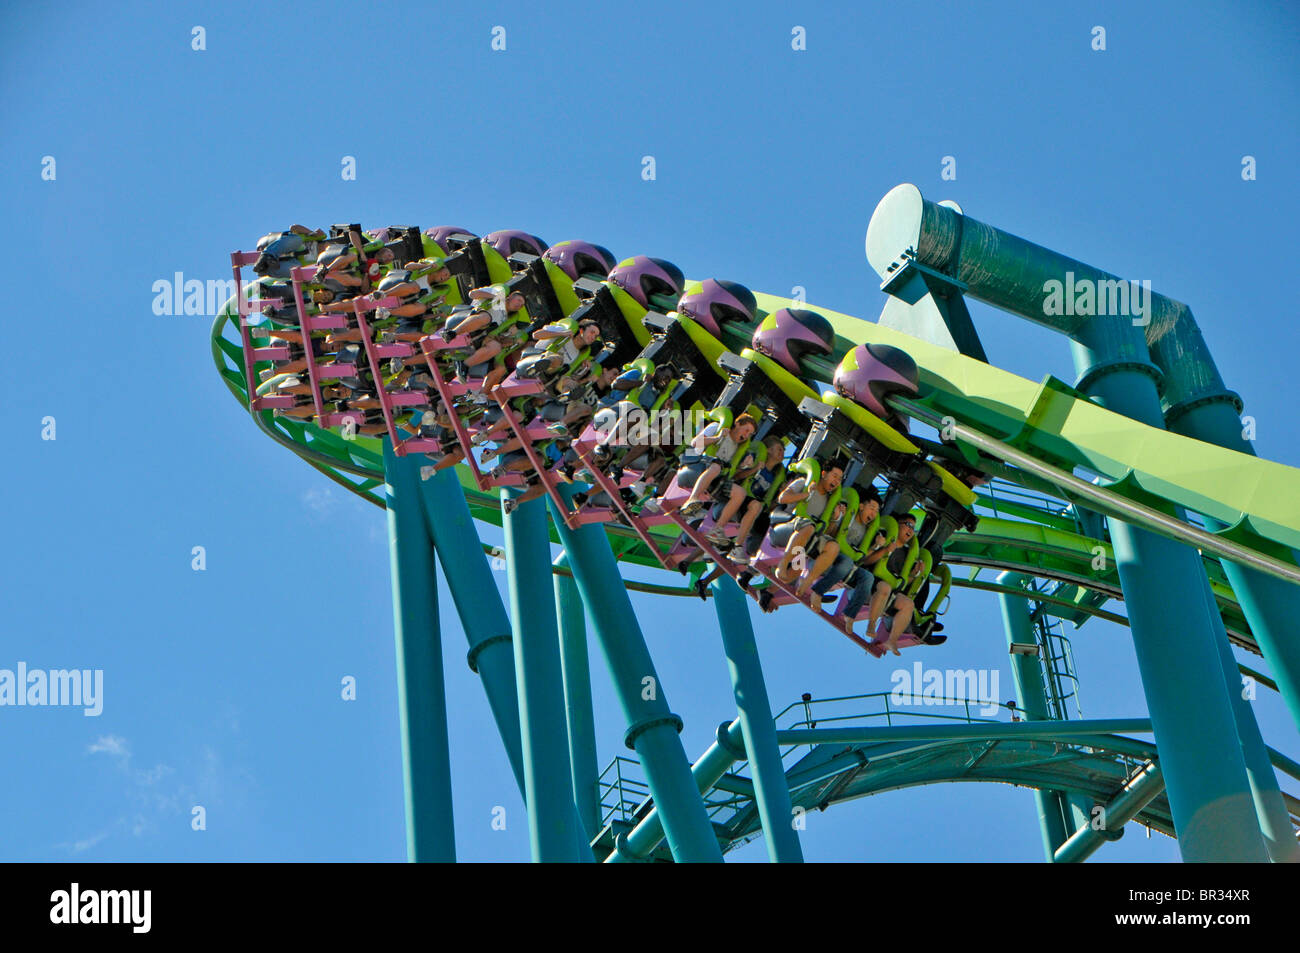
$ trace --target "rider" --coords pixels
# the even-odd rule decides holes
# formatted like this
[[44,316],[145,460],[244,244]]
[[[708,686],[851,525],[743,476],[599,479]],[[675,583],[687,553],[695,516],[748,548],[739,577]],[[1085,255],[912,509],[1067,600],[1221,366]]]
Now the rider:
[[[832,496],[839,488],[843,475],[842,467],[837,463],[829,463],[821,471],[819,479],[813,483],[806,477],[798,477],[788,482],[778,496],[778,508],[772,515],[772,527],[768,535],[774,546],[784,550],[774,576],[783,583],[794,582],[795,576],[790,576],[790,564],[797,553],[806,553],[815,531],[825,529],[826,510]],[[827,538],[822,540],[822,555],[834,548],[828,564],[839,551],[834,540]]]
[[868,487],[859,495],[859,505],[853,519],[843,520],[836,541],[840,552],[831,566],[811,588],[819,596],[823,596],[839,582],[847,580],[857,566],[872,566],[883,550],[876,550],[877,546],[883,547],[884,541],[879,518],[882,500],[874,487]]
[[851,620],[860,609],[868,590],[871,594],[867,632],[873,632],[879,620],[891,603],[895,613],[886,647],[893,655],[899,655],[897,643],[913,619],[914,601],[903,591],[923,568],[922,560],[915,560],[910,575],[905,581],[902,577],[915,534],[916,520],[914,514],[906,513],[897,518],[899,536],[887,545],[884,565],[885,577],[881,577],[879,565],[874,573],[863,573],[845,610],[846,617]]
[[[734,419],[730,427],[725,427],[719,422],[710,423],[691,442],[693,453],[686,456],[677,478],[679,487],[693,482],[691,493],[680,509],[681,515],[689,520],[704,510],[713,481],[744,451],[757,430],[757,422],[748,413],[743,413]],[[738,510],[745,497],[745,490],[741,483],[728,480],[726,490],[728,500],[717,523],[719,532]],[[741,477],[742,481],[755,470],[751,454],[748,468],[743,457],[739,462],[741,469],[746,471]]]

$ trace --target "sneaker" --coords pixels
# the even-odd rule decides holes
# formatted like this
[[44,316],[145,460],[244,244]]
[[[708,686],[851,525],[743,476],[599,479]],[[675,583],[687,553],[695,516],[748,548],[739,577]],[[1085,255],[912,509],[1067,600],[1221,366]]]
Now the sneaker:
[[679,511],[680,516],[684,519],[689,520],[702,514],[706,508],[706,504],[697,500],[681,507]]
[[729,544],[730,538],[723,529],[717,528],[705,536],[706,540],[711,543],[717,548],[721,548]]
[[435,473],[435,470],[433,466],[429,465],[430,466],[421,466],[420,471],[420,477],[422,482],[431,479]]
[[694,584],[695,592],[702,601],[707,601],[710,595],[710,592],[707,585],[702,578]]
[[760,592],[759,601],[760,607],[764,613],[771,613],[777,608],[772,605],[773,599],[773,595],[770,589]]
[[547,431],[560,437],[567,437],[571,435],[566,425],[561,422],[547,426]]

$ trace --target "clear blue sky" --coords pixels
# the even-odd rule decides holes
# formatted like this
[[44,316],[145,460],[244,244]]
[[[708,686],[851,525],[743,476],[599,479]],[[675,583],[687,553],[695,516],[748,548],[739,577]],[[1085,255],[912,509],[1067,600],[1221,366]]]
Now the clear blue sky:
[[[813,11],[765,1],[741,5],[653,4],[623,13],[612,4],[6,4],[0,14],[0,210],[11,234],[13,376],[3,417],[6,531],[0,591],[0,666],[103,668],[106,706],[98,719],[67,709],[0,709],[0,755],[10,771],[0,794],[0,859],[397,860],[405,854],[387,553],[382,512],[348,495],[258,432],[212,370],[206,317],[153,315],[155,279],[229,277],[227,253],[294,221],[527,229],[553,242],[574,237],[676,261],[690,276],[730,278],[778,295],[802,284],[811,303],[873,319],[884,302],[861,246],[872,208],[889,187],[911,180],[931,199],[956,198],[971,215],[1189,302],[1226,378],[1258,421],[1258,453],[1300,466],[1293,374],[1297,123],[1297,13],[1289,3],[819,4]],[[811,817],[802,842],[811,860],[1040,860],[1031,793],[997,785],[946,785],[875,796]],[[528,858],[523,810],[453,614],[445,635],[459,856],[472,861]],[[684,746],[694,758],[734,709],[711,606],[634,596],[671,706],[685,718]],[[774,708],[798,698],[888,690],[891,669],[790,609],[755,621]],[[1074,636],[1087,717],[1144,715],[1128,631],[1093,622]],[[1064,340],[975,303],[973,311],[992,362],[1026,376],[1074,378]],[[1010,698],[1005,644],[993,596],[957,590],[949,617],[950,643],[927,664],[999,668]],[[601,763],[622,750],[622,725],[601,658],[592,652]],[[1255,706],[1268,741],[1295,758],[1300,742],[1277,697],[1265,692]],[[1135,829],[1098,859],[1175,860],[1173,842]],[[190,830],[191,805],[207,807],[207,831]],[[1242,156],[1257,157],[1258,181],[1241,180]],[[641,180],[641,156],[656,156],[657,181]],[[344,675],[357,677],[358,700],[339,699]],[[1107,28],[1107,51],[1089,49],[1093,26]],[[507,807],[507,831],[489,828],[493,806]],[[207,571],[190,570],[193,546],[206,546]],[[342,156],[356,156],[357,180],[340,179]],[[939,181],[945,155],[957,158],[957,180]],[[791,51],[793,26],[807,28],[807,51]],[[506,27],[507,50],[489,49],[493,26]],[[44,416],[57,419],[57,440],[39,438]],[[55,157],[57,179],[41,180],[42,156]],[[206,51],[191,50],[193,26],[206,28]],[[763,859],[760,843],[731,858]]]

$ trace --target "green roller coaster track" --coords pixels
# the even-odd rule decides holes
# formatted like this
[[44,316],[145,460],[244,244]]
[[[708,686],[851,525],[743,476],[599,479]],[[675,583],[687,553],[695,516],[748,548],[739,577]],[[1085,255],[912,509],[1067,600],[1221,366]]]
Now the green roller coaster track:
[[[921,387],[916,401],[897,401],[894,408],[945,433],[943,442],[912,438],[933,456],[974,463],[997,478],[977,492],[978,528],[956,533],[945,546],[945,562],[971,570],[953,585],[1024,597],[1026,591],[995,580],[986,571],[1007,571],[1049,583],[1030,590],[1040,613],[1079,627],[1091,617],[1128,625],[1128,618],[1105,607],[1124,596],[1110,542],[1087,534],[1079,509],[1122,519],[1198,548],[1227,632],[1233,644],[1260,655],[1260,648],[1222,567],[1224,558],[1295,583],[1300,577],[1288,551],[1300,544],[1300,471],[1149,426],[1110,411],[1054,377],[1035,382],[882,325],[818,308],[836,331],[836,347],[830,356],[802,362],[806,382],[829,382],[838,361],[858,343],[899,346],[917,361]],[[794,807],[806,811],[900,787],[952,781],[993,781],[1120,805],[1131,782],[1156,769],[1156,746],[1125,735],[1151,732],[1150,722],[1052,722],[1053,730],[967,716],[941,726],[900,708],[827,715],[831,704],[879,705],[881,695],[850,699],[803,700],[777,715],[777,737]],[[375,506],[385,507],[384,449],[381,439],[344,435],[295,418],[261,410],[252,414],[259,429],[337,483]],[[601,830],[592,843],[598,859],[639,859],[671,860],[658,811],[635,761],[616,757],[600,780]],[[717,741],[692,769],[720,847],[728,851],[762,834],[754,778],[748,777],[738,721],[720,726]],[[232,395],[246,408],[249,383],[244,377],[235,299],[219,312],[211,332],[213,361]],[[634,567],[658,568],[659,563],[632,529],[611,523],[606,529],[615,558]],[[473,519],[501,527],[503,519],[497,495],[480,491],[463,464],[456,473]],[[1165,795],[1142,797],[1125,816],[1172,837],[1175,825]],[[626,588],[653,594],[690,596],[695,590],[625,578]],[[725,326],[722,341],[736,353],[749,345],[755,325]],[[872,720],[911,725],[902,736],[872,737]],[[1270,748],[1267,756],[1284,775],[1300,780],[1300,766]],[[760,315],[803,303],[759,293]],[[1225,526],[1216,531],[1180,518],[1181,507]],[[1283,793],[1292,826],[1300,817],[1300,800]],[[667,543],[678,530],[659,526],[651,531]],[[1244,665],[1241,670],[1275,690],[1272,680]],[[827,729],[827,724],[852,720],[855,728]],[[1094,845],[1069,858],[1087,857]]]
[[[838,360],[856,343],[886,343],[903,348],[917,360],[923,389],[922,406],[964,425],[1007,435],[1004,440],[1059,468],[1084,468],[1112,480],[1099,493],[1115,501],[1157,505],[1163,500],[1218,517],[1232,528],[1218,535],[1234,545],[1267,557],[1281,546],[1300,545],[1300,470],[1152,428],[1100,407],[1050,377],[1040,384],[877,324],[818,308],[836,328],[837,346],[832,358],[804,361],[809,379],[828,381]],[[991,591],[1010,591],[978,576],[978,569],[1011,570],[1073,586],[1070,598],[1059,593],[1045,598],[1076,626],[1093,616],[1124,624],[1125,617],[1101,608],[1106,600],[1123,598],[1108,544],[1082,534],[1078,520],[1069,514],[1070,497],[1047,480],[1009,465],[996,474],[1006,483],[1031,492],[1024,500],[1002,498],[997,491],[979,493],[980,526],[973,532],[957,532],[945,550],[948,562],[976,569],[968,579],[954,578],[954,585]],[[261,430],[337,483],[376,506],[384,507],[381,440],[358,435],[349,439],[311,423],[261,410],[253,415]],[[226,328],[238,328],[234,299],[218,314],[211,333],[213,359],[232,396],[248,406],[239,342],[226,335]],[[1205,552],[1203,559],[1233,643],[1259,655],[1248,625],[1223,574],[1219,557]],[[456,470],[475,520],[501,525],[498,496],[478,490],[463,464]],[[619,560],[656,569],[658,563],[631,529],[615,525],[608,528]],[[629,588],[658,594],[691,595],[693,590],[629,581]],[[725,341],[737,351],[748,344],[749,328],[727,328]],[[766,313],[796,304],[792,300],[759,294],[759,305]],[[654,532],[666,540],[677,534],[674,528],[657,527]],[[929,446],[939,454],[955,455],[948,446]]]

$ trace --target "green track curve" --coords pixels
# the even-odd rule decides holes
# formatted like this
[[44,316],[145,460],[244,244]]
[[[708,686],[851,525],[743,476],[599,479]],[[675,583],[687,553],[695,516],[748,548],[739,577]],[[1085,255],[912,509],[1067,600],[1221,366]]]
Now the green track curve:
[[[875,323],[816,307],[835,328],[837,345],[831,357],[804,361],[804,379],[812,384],[829,381],[841,356],[858,343],[883,343],[902,348],[916,360],[922,381],[919,402],[934,412],[1003,441],[1045,463],[1073,473],[1076,467],[1098,475],[1108,495],[1169,511],[1174,503],[1229,524],[1223,535],[1237,544],[1285,560],[1300,539],[1300,470],[1153,428],[1101,408],[1053,377],[1038,383]],[[1004,588],[978,574],[983,569],[1010,570],[1067,584],[1067,597],[1036,595],[1077,625],[1094,616],[1125,624],[1125,618],[1101,608],[1106,600],[1123,598],[1108,546],[1074,531],[1073,519],[1047,507],[995,500],[984,494],[976,505],[982,520],[976,531],[956,533],[946,548],[950,564],[973,567],[970,579],[954,578],[955,585],[994,591]],[[384,506],[382,448],[379,439],[361,436],[349,439],[313,424],[263,411],[253,414],[259,429],[336,482],[376,506]],[[247,389],[237,335],[236,303],[233,298],[218,314],[210,332],[214,363],[233,396],[247,407]],[[1216,558],[1205,555],[1207,571],[1233,642],[1255,653],[1259,651]],[[497,525],[502,523],[496,494],[479,492],[463,464],[456,469],[474,519]],[[632,565],[658,569],[658,563],[629,528],[608,527],[617,558]],[[736,353],[748,346],[753,326],[733,325],[724,329],[724,342]],[[1054,488],[1010,468],[998,475],[1035,492],[1053,494]],[[764,314],[788,306],[816,306],[758,293],[758,305]],[[657,594],[686,595],[692,590],[631,581],[628,587]],[[677,534],[673,527],[657,527],[654,533],[667,539]],[[1102,569],[1094,568],[1099,544],[1106,554]],[[930,447],[953,455],[953,448]]]

